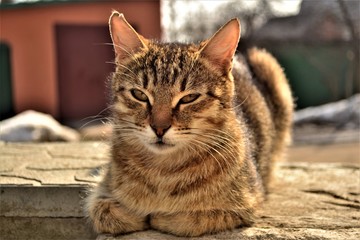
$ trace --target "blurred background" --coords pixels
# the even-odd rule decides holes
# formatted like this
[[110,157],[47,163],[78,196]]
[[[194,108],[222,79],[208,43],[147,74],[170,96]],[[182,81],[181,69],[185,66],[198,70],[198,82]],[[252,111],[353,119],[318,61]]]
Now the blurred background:
[[[106,116],[107,94],[105,83],[110,72],[114,70],[112,46],[108,31],[107,21],[113,8],[122,12],[139,33],[148,38],[155,38],[167,41],[197,42],[211,36],[216,30],[230,19],[236,17],[241,20],[241,39],[237,50],[244,53],[248,47],[255,46],[267,48],[280,62],[289,80],[296,102],[297,110],[318,106],[344,99],[348,99],[360,92],[359,68],[360,0],[240,0],[232,1],[220,0],[196,1],[186,0],[176,1],[164,0],[132,1],[128,0],[108,1],[85,1],[47,0],[41,1],[27,0],[1,0],[0,15],[0,121],[29,109],[49,114],[65,125],[78,128],[89,122]],[[353,117],[351,114],[341,121],[347,121]]]

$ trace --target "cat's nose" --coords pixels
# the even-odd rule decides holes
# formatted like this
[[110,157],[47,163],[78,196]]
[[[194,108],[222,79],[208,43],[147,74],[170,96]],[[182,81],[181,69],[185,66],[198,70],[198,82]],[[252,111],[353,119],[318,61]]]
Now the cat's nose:
[[160,126],[154,125],[150,125],[153,130],[158,138],[162,138],[166,132],[171,126],[171,124],[166,124],[168,125],[158,125]]

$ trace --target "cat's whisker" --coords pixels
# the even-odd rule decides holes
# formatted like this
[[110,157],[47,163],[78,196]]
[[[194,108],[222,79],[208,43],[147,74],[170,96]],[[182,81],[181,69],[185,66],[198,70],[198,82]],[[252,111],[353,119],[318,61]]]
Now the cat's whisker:
[[101,114],[102,114],[106,111],[111,109],[111,106],[109,106],[107,107],[102,110],[97,114],[93,116],[89,116],[85,118],[81,119],[81,121],[86,121],[84,120],[92,119],[92,120],[87,122],[83,124],[80,128],[81,129],[90,124],[91,123],[95,122],[96,121],[101,121],[102,124],[104,124],[103,120],[108,120],[110,123],[110,118],[106,116],[101,116]]
[[[237,141],[239,139],[237,139],[232,135],[230,133],[223,130],[220,130],[215,128],[213,129],[206,129],[206,131],[210,131],[208,132],[214,131],[224,135],[224,136],[229,137],[229,139],[233,141]],[[218,135],[217,133],[216,135]]]
[[134,136],[133,134],[129,134],[123,133],[121,134],[117,134],[113,139],[115,140],[114,145],[115,143],[117,144],[124,143],[128,143],[133,140]]
[[128,126],[114,126],[113,129],[120,130],[140,130],[142,129],[134,127]]
[[128,120],[121,118],[117,118],[116,120],[124,122],[131,124],[136,125],[136,123],[129,120]]
[[242,102],[235,106],[230,109],[235,110],[243,105],[249,97],[250,95],[249,93],[244,100]]
[[205,142],[195,139],[193,139],[191,140],[197,143],[202,145],[207,148],[206,150],[211,156],[212,154],[213,159],[217,162],[218,165],[220,170],[223,172],[223,168],[221,163],[220,163],[219,159],[216,158],[211,152],[211,150],[214,151],[226,162],[226,160],[225,156],[221,153],[215,148],[209,144]]
[[81,126],[79,129],[83,129],[84,128],[90,124],[94,122],[99,122],[103,125],[109,124],[110,120],[106,117],[101,117],[93,119],[89,121],[88,121],[82,125]]
[[118,74],[121,74],[119,75],[126,77],[125,79],[130,81],[131,83],[133,79],[137,77],[134,75],[130,75],[126,73],[122,72]]
[[[205,139],[203,141],[209,143],[207,144],[213,145],[217,147],[223,151],[228,155],[230,156],[229,158],[225,159],[224,159],[225,164],[229,165],[229,161],[237,159],[238,156],[234,153],[238,152],[235,146],[230,144],[232,142],[227,139],[225,140],[227,141],[219,141],[219,136],[215,135],[203,134],[193,133],[196,135]],[[208,138],[212,139],[211,140],[211,142],[207,141],[209,140]]]
[[132,49],[130,53],[126,48],[125,48],[116,44],[112,43],[112,44],[109,45],[113,45],[113,46],[122,50],[122,52],[126,53],[128,57],[133,58],[131,59],[137,62],[135,63],[139,63],[139,60],[134,57],[135,53],[135,51],[134,53]]
[[213,139],[218,141],[220,137],[220,139],[225,141],[227,142],[231,142],[235,140],[231,138],[226,136],[227,135],[223,136],[218,134],[214,134],[207,132],[202,133],[194,132],[194,134],[199,134],[197,135],[211,137]]
[[109,64],[116,65],[116,62],[114,61],[106,61],[105,63]]
[[[199,151],[199,149],[204,151],[204,152],[208,152],[208,149],[202,146],[197,145],[197,148],[191,146],[191,144],[188,144],[187,147],[190,148],[192,153],[196,154],[197,156],[199,156],[200,159],[203,160],[204,156],[202,155],[202,151]],[[211,152],[209,152],[212,158],[216,161],[219,162],[216,160],[216,157]],[[203,165],[205,169],[206,168],[206,172],[208,172],[208,166],[206,164],[205,165]],[[196,149],[199,148],[199,149]],[[190,141],[191,142],[191,141]]]
[[203,157],[199,151],[197,150],[199,149],[197,149],[190,144],[187,144],[186,147],[189,151],[189,155],[193,154],[192,153],[197,155],[201,158]]
[[[204,129],[198,128],[189,128],[189,130],[194,130],[199,132],[196,132],[200,134],[204,132],[205,132],[209,133],[213,131],[214,133],[214,131],[219,133],[223,135],[225,136],[223,137],[229,137],[227,138],[231,141],[237,141],[237,139],[233,136],[228,133],[228,132],[214,128],[215,129],[205,128]],[[219,136],[219,134],[214,134],[217,136]]]
[[[95,116],[95,117],[98,116],[106,111],[111,109],[112,106],[108,106],[102,110],[96,115]],[[85,119],[87,119],[86,117]],[[90,115],[90,117],[91,117],[91,116]]]
[[[217,134],[205,133],[190,131],[188,132],[180,132],[179,134],[183,135],[184,134],[195,135],[201,138],[203,142],[205,142],[209,144],[210,145],[214,145],[223,151],[230,156],[231,156],[232,159],[236,159],[236,155],[237,149],[235,145],[230,143],[234,142],[231,140],[233,139]],[[210,139],[211,141],[208,140]]]
[[[137,63],[139,64],[139,60],[134,57],[134,52],[130,52],[125,48],[121,46],[114,44],[110,44],[108,45],[113,45],[115,47],[120,48],[123,52],[127,54],[128,56],[129,57]],[[134,78],[138,77],[136,75],[131,69],[117,61],[115,61],[115,65],[119,67],[121,67],[129,71],[133,76]]]
[[[110,120],[110,118],[106,116],[100,116],[96,115],[98,116],[90,116],[86,118],[80,120],[82,121],[86,120],[91,119],[90,121],[97,120]],[[87,122],[86,122],[85,125],[89,123]]]
[[233,159],[236,159],[237,157],[237,155],[235,155],[237,149],[232,146],[228,144],[225,144],[223,145],[218,142],[216,142],[212,143],[212,144],[221,149],[227,154],[230,155],[228,156],[230,157],[225,160],[229,161]]
[[[212,159],[214,159],[217,164],[217,166],[218,164],[221,171],[221,166],[219,162],[212,152],[208,150],[210,150],[208,145],[205,145],[193,139],[192,138],[189,142],[189,145],[190,147],[192,143],[195,143],[196,145],[196,147],[192,147],[193,151],[202,158],[205,156],[201,153],[205,152],[209,153]],[[205,163],[204,167],[207,168],[207,166]],[[208,171],[207,169],[206,171]]]
[[[132,52],[130,52],[125,48],[121,46],[117,45],[113,43],[98,43],[94,45],[104,45],[111,46],[119,48],[129,56],[127,57],[131,57],[134,59],[132,60],[136,60],[139,61],[134,57],[134,53]],[[108,63],[112,63],[117,64],[114,62],[106,62]]]
[[[116,65],[123,68],[127,70],[128,70],[129,74],[130,72],[134,78],[137,78],[137,76],[131,69],[124,65],[119,63],[115,63],[118,64]],[[125,73],[120,73],[123,74]]]

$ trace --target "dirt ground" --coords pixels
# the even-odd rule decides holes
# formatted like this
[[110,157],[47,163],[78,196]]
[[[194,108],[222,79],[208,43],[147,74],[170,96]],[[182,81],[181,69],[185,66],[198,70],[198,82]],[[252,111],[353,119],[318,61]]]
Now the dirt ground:
[[304,162],[323,163],[327,162],[332,163],[336,162],[345,163],[355,163],[360,164],[360,131],[358,128],[346,129],[339,129],[333,126],[303,125],[305,126],[296,126],[293,131],[293,143],[288,152],[288,156],[287,160],[290,162]]
[[331,144],[315,145],[297,145],[293,146],[288,150],[288,154],[287,161],[292,162],[300,162],[319,163],[323,163],[327,162],[332,163],[336,162],[347,163],[355,163],[360,164],[360,146],[359,142],[351,142],[349,143],[335,143]]

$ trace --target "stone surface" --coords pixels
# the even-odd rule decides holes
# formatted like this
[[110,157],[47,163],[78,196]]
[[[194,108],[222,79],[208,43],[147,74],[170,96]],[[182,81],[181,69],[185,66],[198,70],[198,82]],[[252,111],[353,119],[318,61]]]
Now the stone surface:
[[[11,143],[0,142],[0,237],[6,239],[95,239],[96,235],[92,231],[86,220],[82,211],[83,200],[89,185],[98,181],[99,169],[109,160],[109,148],[107,144],[102,142],[27,144]],[[237,229],[213,235],[209,235],[194,239],[319,239],[360,239],[360,157],[359,142],[345,144],[325,145],[297,146],[290,148],[288,162],[279,163],[276,173],[276,180],[272,189],[255,225],[249,228]],[[101,235],[96,238],[102,240],[139,239],[147,240],[154,239],[184,239],[155,231],[151,230],[114,237],[107,235]]]
[[0,147],[0,184],[5,185],[35,185],[33,186],[51,185],[55,186],[60,185],[81,185],[96,181],[92,176],[96,167],[106,164],[109,158],[109,146],[104,142],[77,142],[75,143],[49,143],[45,144],[29,143],[3,143]]

